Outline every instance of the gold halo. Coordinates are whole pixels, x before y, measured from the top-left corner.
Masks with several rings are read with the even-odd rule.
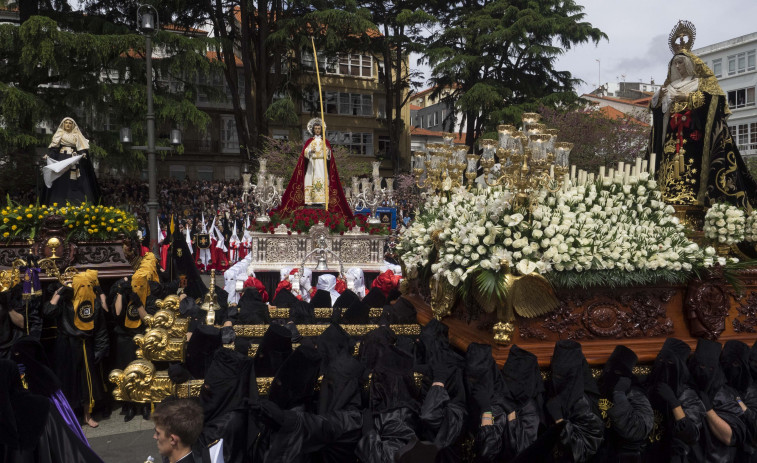
[[[687,51],[691,51],[696,37],[696,28],[692,22],[680,19],[676,26],[674,27],[669,36],[669,46],[672,53],[675,54],[679,53],[684,50]]]

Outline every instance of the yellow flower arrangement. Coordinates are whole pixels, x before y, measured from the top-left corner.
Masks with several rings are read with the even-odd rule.
[[[134,233],[137,229],[137,220],[131,213],[109,206],[97,206],[85,203],[76,207],[68,203],[63,207],[58,208],[55,202],[53,206],[41,205],[33,205],[23,206],[15,204],[8,200],[8,204],[0,211],[3,218],[0,228],[0,232],[5,239],[33,239],[38,233],[45,218],[54,215],[64,216],[64,225],[69,231],[68,238],[78,241],[117,239],[121,233]],[[108,224],[118,224],[118,226],[107,227]]]

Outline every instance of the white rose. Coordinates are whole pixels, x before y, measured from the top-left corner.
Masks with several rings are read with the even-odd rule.
[[[537,267],[536,263],[525,259],[523,259],[516,264],[516,268],[520,274],[525,275],[532,273]]]

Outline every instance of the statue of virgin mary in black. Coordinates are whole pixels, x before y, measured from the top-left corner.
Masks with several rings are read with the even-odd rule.
[[[652,98],[653,127],[651,137],[650,152],[656,154],[656,173],[663,199],[669,204],[709,206],[716,202],[727,202],[749,211],[757,205],[757,183],[748,171],[730,132],[727,122],[730,111],[723,91],[713,73],[702,60],[690,51],[694,41],[695,31],[693,24],[681,20],[670,34],[670,47],[674,55],[670,62],[667,78],[663,86]]]
[[[100,192],[93,166],[88,158],[89,142],[83,135],[72,118],[66,117],[61,122],[50,143],[48,154],[42,159],[46,164],[42,169],[45,186],[40,196],[40,202],[49,205],[56,203],[61,206],[68,202],[75,205],[83,202],[98,203],[100,199]]]

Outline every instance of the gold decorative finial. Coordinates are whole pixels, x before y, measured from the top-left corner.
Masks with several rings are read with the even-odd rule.
[[[51,254],[50,259],[57,259],[60,257],[56,255],[56,249],[61,245],[60,240],[56,237],[51,237],[47,242],[47,246],[51,248]]]
[[[215,291],[215,272],[214,268],[211,272],[211,278],[210,287],[208,292],[205,296],[203,303],[201,305],[201,309],[207,312],[206,321],[206,325],[214,325],[215,321],[215,311],[219,309],[219,306],[216,300]]]
[[[690,21],[680,20],[671,32],[669,36],[669,46],[672,53],[676,54],[682,51],[691,51],[696,35],[696,28]]]

